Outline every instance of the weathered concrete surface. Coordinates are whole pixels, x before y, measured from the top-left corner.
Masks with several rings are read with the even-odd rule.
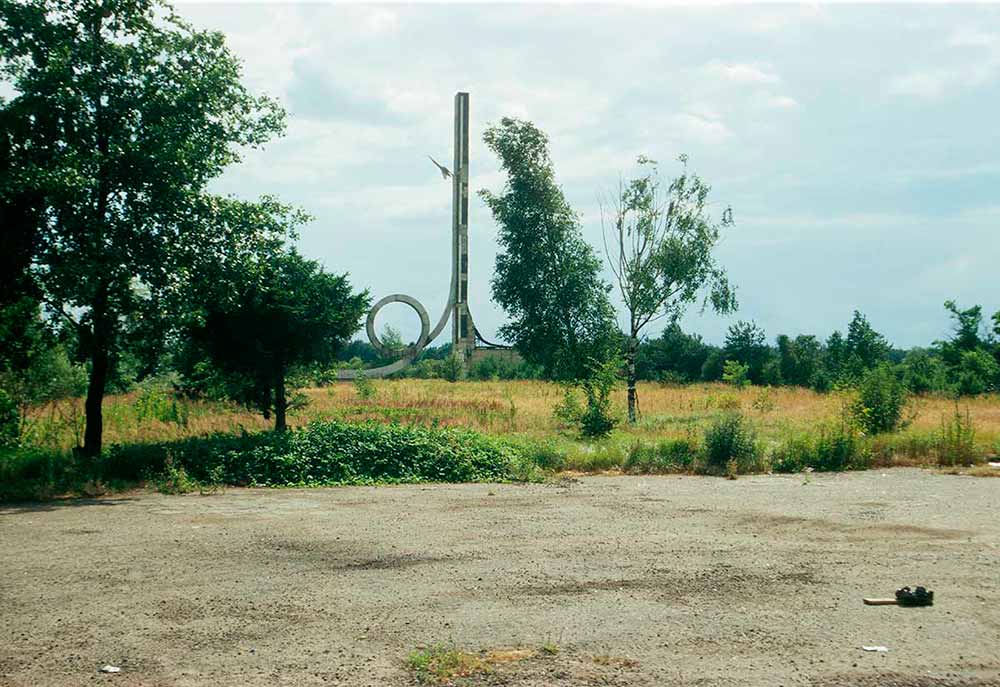
[[[1000,685],[1000,480],[945,476],[912,469],[829,476],[765,476],[729,481],[705,478],[590,478],[550,485],[449,485],[311,490],[232,490],[222,495],[174,497],[143,493],[121,498],[0,509],[0,685],[314,685],[410,685],[402,660],[415,646],[444,642],[472,649],[558,644],[559,654],[507,664],[469,684],[586,685]],[[926,610],[862,606],[863,595],[890,595],[897,586],[920,583],[934,589],[939,604]],[[123,667],[119,675],[97,674],[104,663]],[[886,645],[888,654],[864,653],[861,645]]]

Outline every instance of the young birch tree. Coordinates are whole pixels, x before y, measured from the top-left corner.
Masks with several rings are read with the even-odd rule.
[[[640,174],[627,182],[621,181],[609,202],[602,203],[602,223],[605,252],[628,313],[628,324],[625,357],[628,392],[628,420],[634,424],[638,411],[638,397],[636,387],[636,357],[643,330],[650,323],[663,318],[675,323],[691,304],[703,296],[702,311],[709,306],[718,313],[732,313],[737,306],[734,290],[714,256],[721,230],[733,224],[731,209],[727,208],[717,222],[710,217],[707,205],[710,188],[700,177],[687,171],[686,156],[680,156],[683,171],[664,188],[654,161],[640,155],[638,159]]]

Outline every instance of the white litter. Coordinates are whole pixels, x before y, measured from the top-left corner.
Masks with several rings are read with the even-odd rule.
[[[989,462],[988,465],[993,468],[1000,468],[1000,462]]]
[[[100,670],[100,672],[105,673],[117,673],[121,672],[121,668],[116,666],[108,665],[104,665]]]
[[[874,652],[885,653],[889,651],[888,647],[882,646],[862,646],[861,648],[865,651],[870,652]]]

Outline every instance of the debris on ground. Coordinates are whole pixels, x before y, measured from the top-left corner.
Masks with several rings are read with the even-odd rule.
[[[121,668],[116,666],[108,665],[104,665],[100,670],[100,672],[105,673],[117,673],[121,672]]]
[[[908,585],[896,591],[894,598],[863,598],[864,605],[896,605],[909,607],[928,606],[933,606],[933,601],[934,593],[921,586],[911,589]]]
[[[862,650],[869,652],[886,653],[890,650],[884,646],[874,645],[872,646],[861,646]]]

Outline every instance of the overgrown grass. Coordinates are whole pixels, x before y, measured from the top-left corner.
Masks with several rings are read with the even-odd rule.
[[[34,410],[28,419],[27,447],[0,451],[0,498],[46,497],[62,493],[95,493],[163,476],[167,449],[200,490],[215,484],[342,484],[375,482],[486,479],[536,479],[542,471],[657,473],[753,471],[836,470],[892,465],[975,464],[1000,453],[1000,394],[961,400],[923,396],[912,401],[905,430],[867,437],[840,427],[850,396],[790,388],[735,387],[715,384],[680,386],[640,384],[641,419],[635,426],[621,425],[607,438],[588,441],[552,413],[566,393],[558,384],[534,381],[448,382],[441,380],[371,380],[362,392],[352,383],[305,390],[310,405],[289,417],[292,427],[363,427],[358,444],[337,429],[297,431],[284,438],[272,436],[264,419],[235,405],[177,398],[159,387],[105,400],[105,444],[114,447],[95,465],[74,456],[71,449],[82,437],[82,404],[76,399]],[[738,415],[755,436],[753,458],[708,461],[706,435],[721,416]],[[611,395],[613,405],[624,408],[624,389],[619,385]],[[467,459],[470,452],[502,457],[482,463]],[[213,480],[208,471],[223,470],[222,479]],[[435,463],[426,452],[446,456]],[[504,464],[502,471],[483,467]]]
[[[175,441],[112,447],[99,461],[85,461],[72,454],[20,450],[0,455],[0,499],[41,497],[62,491],[78,491],[78,485],[91,481],[126,483],[149,481],[164,493],[180,493],[209,489],[222,484],[254,486],[303,486],[421,482],[459,482],[531,480],[540,478],[541,471],[515,444],[466,429],[329,421],[313,423],[303,428],[280,435],[268,432],[237,435],[219,435]]]

